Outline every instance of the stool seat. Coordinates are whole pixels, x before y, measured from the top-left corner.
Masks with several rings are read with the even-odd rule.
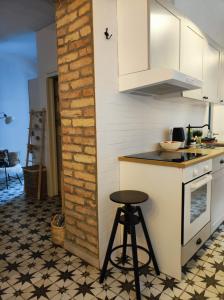
[[[118,191],[113,193],[110,195],[110,199],[114,202],[121,204],[137,204],[145,202],[149,198],[147,194],[143,192],[134,190],[121,190],[123,191]]]

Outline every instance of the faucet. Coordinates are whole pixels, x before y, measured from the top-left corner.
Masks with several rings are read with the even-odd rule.
[[[189,124],[186,128],[188,129],[187,136],[187,145],[189,146],[191,142],[191,135],[190,131],[192,128],[196,128],[201,129],[205,127],[208,127],[208,130],[210,130],[210,124],[205,124],[201,126],[192,126]]]

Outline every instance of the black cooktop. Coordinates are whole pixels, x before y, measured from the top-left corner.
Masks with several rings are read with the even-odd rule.
[[[175,162],[179,163],[184,162],[201,157],[207,155],[205,154],[194,153],[178,152],[159,151],[156,151],[152,152],[148,152],[136,154],[125,156],[125,157],[141,159],[149,160],[153,160],[171,162]]]

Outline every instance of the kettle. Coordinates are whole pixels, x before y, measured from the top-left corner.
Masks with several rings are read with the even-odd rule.
[[[182,144],[180,148],[184,148],[185,146],[185,131],[183,127],[174,127],[172,131],[172,141],[178,141],[182,142]]]

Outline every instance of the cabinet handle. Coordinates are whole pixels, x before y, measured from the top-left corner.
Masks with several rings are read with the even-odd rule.
[[[220,100],[220,103],[223,103],[224,101],[224,100]]]
[[[196,244],[199,245],[202,243],[202,239],[200,237],[198,240],[197,238]]]
[[[206,96],[203,97],[204,100],[208,100],[208,97]]]
[[[220,164],[224,164],[224,160],[222,160],[224,159],[220,160]]]

